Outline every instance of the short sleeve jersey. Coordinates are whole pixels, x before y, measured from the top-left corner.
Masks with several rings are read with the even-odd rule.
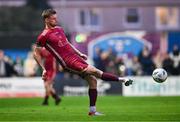
[[[45,47],[57,60],[64,68],[76,67],[73,63],[78,60],[79,61],[84,62],[82,63],[86,64],[82,59],[76,52],[72,47],[68,41],[65,35],[64,30],[60,27],[56,27],[52,29],[45,29],[38,37],[36,44],[40,46]],[[86,67],[85,65],[84,67]]]

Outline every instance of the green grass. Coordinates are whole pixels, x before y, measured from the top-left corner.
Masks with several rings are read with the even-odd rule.
[[[108,96],[98,97],[97,108],[100,112],[104,112],[105,116],[101,116],[91,117],[87,116],[88,108],[88,97],[84,96],[77,97],[63,97],[62,103],[58,106],[54,106],[54,101],[50,98],[50,106],[41,106],[42,98],[22,98],[4,99],[0,99],[0,121],[71,121],[82,122],[91,121],[95,122],[116,121],[116,122],[123,121],[135,121],[139,122],[152,121],[168,121],[166,122],[175,121],[180,122],[180,97],[130,97],[112,96]]]

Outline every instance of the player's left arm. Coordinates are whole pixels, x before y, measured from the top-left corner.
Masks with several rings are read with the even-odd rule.
[[[66,40],[73,49],[79,56],[85,60],[87,60],[87,55],[86,55],[82,53],[77,49],[69,42],[68,41],[65,34],[64,30],[61,28],[61,32],[62,31],[64,35],[62,36],[64,36]]]
[[[86,60],[87,60],[87,55],[86,55],[82,53],[70,43],[69,42],[70,45],[75,51],[79,56]]]

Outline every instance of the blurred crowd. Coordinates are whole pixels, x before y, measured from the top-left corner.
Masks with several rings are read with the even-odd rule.
[[[127,75],[130,76],[142,76],[151,75],[154,69],[160,67],[166,69],[169,75],[180,75],[180,52],[179,47],[175,45],[172,52],[166,54],[162,54],[159,50],[155,55],[151,55],[151,51],[146,47],[145,46],[139,54],[139,55],[135,56],[127,54],[125,54],[121,56],[116,56],[118,55],[112,51],[114,50],[110,49],[105,51],[103,51],[99,48],[95,49],[96,54],[93,59],[94,65],[96,67],[104,71],[109,72],[123,76]],[[28,77],[41,76],[42,69],[40,68],[34,59],[33,56],[32,51],[28,52],[27,58],[23,61],[20,57],[16,57],[14,61],[9,57],[5,55],[3,50],[0,50],[0,77],[9,77],[13,76]]]
[[[39,66],[37,64],[33,57],[33,53],[31,52],[32,51],[28,52],[27,58],[24,60],[20,58],[22,57],[16,57],[16,59],[14,61],[9,57],[6,55],[5,55],[3,50],[0,50],[0,77],[4,77],[17,76],[23,76],[27,77],[40,76],[42,71],[41,70]]]
[[[144,47],[140,53],[138,54],[140,55],[135,56],[131,54],[124,54],[120,56],[116,55],[116,54],[112,49],[106,50],[108,51],[103,51],[99,48],[96,48],[96,55],[93,60],[94,60],[94,65],[98,68],[104,71],[111,72],[119,75],[122,76],[128,75],[129,76],[133,75],[134,76],[145,76],[152,75],[153,70],[156,68],[163,68],[167,70],[169,76],[170,75],[180,75],[180,51],[177,45],[174,45],[173,50],[172,52],[164,54],[159,51],[154,55],[151,54],[151,50],[147,47]]]

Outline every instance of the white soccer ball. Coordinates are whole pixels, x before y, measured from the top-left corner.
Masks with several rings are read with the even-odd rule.
[[[168,75],[167,74],[166,70],[162,68],[157,68],[153,71],[152,76],[154,80],[155,81],[159,83],[160,83],[164,82],[167,78]]]

